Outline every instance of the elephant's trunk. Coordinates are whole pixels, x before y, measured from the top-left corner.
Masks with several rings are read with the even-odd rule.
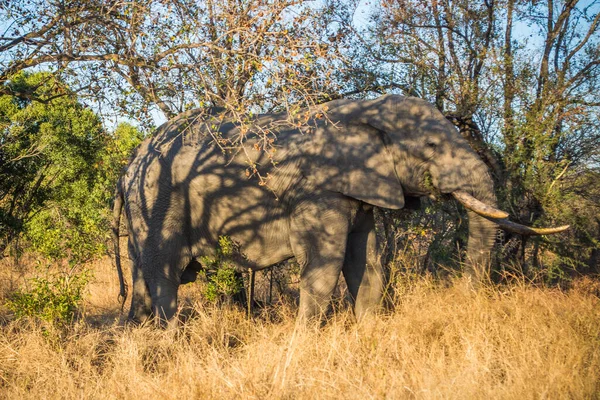
[[[464,271],[474,284],[486,281],[489,277],[491,258],[491,251],[494,244],[498,228],[496,224],[487,218],[493,217],[502,218],[509,215],[496,209],[497,204],[492,181],[487,168],[483,162],[478,160],[468,169],[470,175],[462,189],[468,194],[488,208],[484,210],[479,209],[475,212],[470,203],[459,198],[460,190],[455,197],[468,208],[469,230],[468,244]]]
[[[486,281],[489,277],[491,258],[491,251],[494,244],[498,229],[497,225],[472,211],[468,210],[469,224],[469,234],[467,251],[464,270],[466,275],[471,278],[473,283]]]

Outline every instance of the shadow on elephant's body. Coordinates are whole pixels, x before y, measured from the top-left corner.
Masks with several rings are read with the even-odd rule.
[[[385,275],[381,261],[373,208],[402,209],[406,198],[451,193],[468,208],[469,230],[465,273],[477,280],[479,269],[488,266],[498,224],[506,213],[495,209],[493,181],[486,166],[452,124],[432,105],[419,99],[387,94],[377,99],[364,101],[338,100],[305,110],[305,124],[291,123],[287,114],[260,115],[249,126],[195,110],[185,113],[162,126],[140,146],[121,181],[119,192],[123,199],[129,234],[129,253],[133,263],[130,319],[144,319],[152,312],[168,321],[177,311],[177,297],[181,279],[191,280],[185,269],[204,258],[215,256],[220,238],[229,237],[238,250],[229,258],[241,269],[261,270],[292,258],[301,266],[299,315],[309,318],[325,310],[342,274],[358,318],[379,308],[382,302]],[[276,132],[271,143],[275,152],[263,151],[263,140],[270,140],[270,132]],[[120,208],[114,215],[120,219]]]

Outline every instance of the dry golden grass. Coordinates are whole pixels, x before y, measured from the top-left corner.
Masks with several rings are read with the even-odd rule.
[[[108,260],[94,264],[95,277],[83,319],[65,333],[44,332],[39,325],[8,321],[0,329],[0,398],[14,399],[35,398],[167,399],[196,398],[291,398],[348,399],[393,398],[519,399],[600,398],[600,300],[588,290],[578,288],[565,292],[522,285],[490,289],[475,293],[464,288],[459,282],[449,288],[424,278],[405,285],[394,311],[356,325],[347,310],[338,310],[324,328],[296,328],[293,307],[285,304],[252,321],[247,320],[241,310],[194,305],[195,313],[176,333],[147,328],[125,328],[118,326],[117,278]],[[193,286],[183,294],[192,299]]]

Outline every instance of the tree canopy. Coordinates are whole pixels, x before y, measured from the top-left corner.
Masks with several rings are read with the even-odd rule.
[[[112,114],[135,118],[145,130],[152,130],[153,112],[167,118],[191,107],[219,107],[242,124],[257,112],[290,109],[341,97],[368,97],[387,92],[418,96],[432,101],[469,141],[493,172],[500,203],[517,221],[530,224],[571,223],[574,228],[560,236],[532,240],[508,236],[504,238],[504,258],[581,269],[597,269],[600,256],[600,133],[598,129],[600,104],[600,0],[477,0],[385,0],[363,3],[352,0],[332,0],[316,3],[293,0],[200,0],[82,1],[10,0],[0,5],[0,19],[5,21],[0,39],[0,90],[3,121],[2,162],[3,226],[24,226],[28,223],[14,212],[29,213],[49,198],[77,198],[75,182],[98,181],[93,165],[112,155],[98,117],[81,104],[87,104],[103,117]],[[47,207],[27,220],[58,218]],[[138,134],[128,130],[122,150],[131,148]],[[55,122],[42,121],[72,121],[68,133]],[[22,73],[43,68],[49,72],[41,74]],[[277,138],[266,136],[264,150]],[[62,137],[69,145],[51,146]],[[49,181],[53,168],[62,173]],[[32,243],[38,243],[31,229]]]
[[[0,98],[0,251],[23,233],[33,248],[50,257],[60,258],[66,255],[73,259],[82,260],[103,250],[107,228],[108,208],[116,180],[131,151],[140,142],[141,134],[136,128],[125,124],[119,125],[112,135],[108,134],[95,113],[77,101],[75,96],[68,94],[46,101],[70,89],[51,74],[21,72],[13,77],[8,85],[10,90],[29,92],[42,101],[34,101],[4,94]]]

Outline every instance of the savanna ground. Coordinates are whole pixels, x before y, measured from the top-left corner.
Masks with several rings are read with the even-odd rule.
[[[522,283],[492,287],[476,292],[470,290],[460,281],[438,282],[426,277],[398,280],[392,311],[356,325],[343,301],[337,301],[335,311],[323,328],[297,328],[293,301],[286,301],[258,312],[254,320],[247,320],[243,310],[230,306],[209,305],[201,300],[197,282],[182,288],[182,299],[189,317],[176,334],[152,328],[133,328],[120,325],[117,276],[109,259],[105,258],[89,266],[93,273],[80,318],[69,328],[54,330],[32,321],[12,321],[6,309],[1,308],[0,361],[0,398],[14,399],[75,398],[153,399],[158,398],[342,398],[355,399],[382,398],[492,398],[496,399],[577,398],[600,398],[600,304],[598,283],[588,278],[574,281],[569,289],[544,288]],[[0,295],[4,298],[16,286],[24,283],[28,274],[4,264],[0,278]]]

